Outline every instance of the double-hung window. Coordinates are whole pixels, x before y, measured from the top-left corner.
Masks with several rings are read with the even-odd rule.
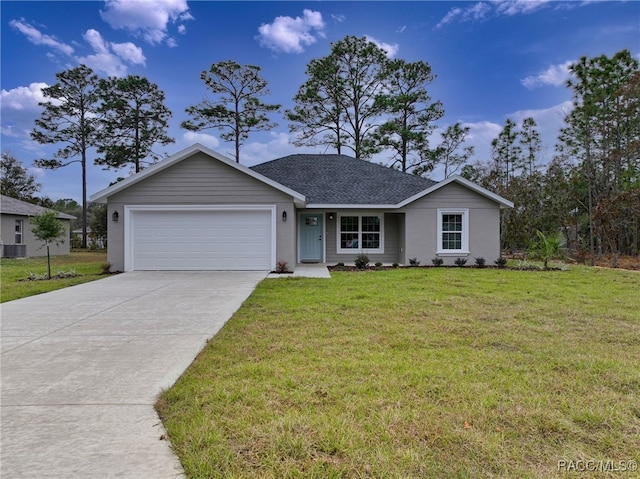
[[[17,244],[23,244],[23,235],[24,221],[22,220],[15,220],[15,232],[14,243]]]
[[[437,254],[469,254],[469,217],[468,209],[438,209],[438,245]]]
[[[339,222],[338,239],[339,245],[338,252],[347,253],[353,252],[354,250],[381,253],[383,252],[382,223],[382,217],[378,215],[345,215],[339,217]]]

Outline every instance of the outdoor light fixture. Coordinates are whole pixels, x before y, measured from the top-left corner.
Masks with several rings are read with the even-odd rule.
[[[112,221],[114,222],[118,222],[119,218],[119,214],[118,211],[114,211],[112,215]]]
[[[333,220],[334,218],[334,213],[329,213],[329,220]]]
[[[287,221],[287,213],[288,212],[284,211],[282,213],[282,221],[285,222]]]

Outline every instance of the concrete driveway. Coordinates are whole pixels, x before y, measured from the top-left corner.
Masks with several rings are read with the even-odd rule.
[[[190,364],[209,338],[219,330],[265,276],[267,272],[131,272],[61,290],[3,304],[1,308],[1,401],[0,476],[8,478],[182,478],[182,469],[168,442],[160,439],[165,431],[153,407],[159,391],[171,386]]]

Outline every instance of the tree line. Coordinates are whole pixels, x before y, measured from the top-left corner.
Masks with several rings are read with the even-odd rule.
[[[195,132],[211,128],[221,130],[221,138],[234,144],[234,159],[240,163],[242,147],[252,132],[275,128],[274,113],[284,114],[296,146],[322,146],[366,160],[383,151],[388,155],[388,166],[419,175],[427,175],[440,165],[445,177],[458,173],[515,202],[515,209],[503,213],[502,247],[515,250],[523,249],[539,230],[546,233],[562,231],[573,249],[589,250],[591,258],[602,252],[638,254],[639,134],[638,130],[640,93],[638,63],[626,49],[611,57],[583,58],[571,67],[572,78],[566,85],[573,90],[573,110],[568,114],[551,164],[541,165],[542,144],[535,120],[527,117],[520,125],[508,118],[501,133],[492,142],[492,159],[469,164],[474,148],[465,144],[470,130],[458,122],[441,130],[441,141],[434,147],[429,141],[444,113],[443,103],[430,97],[428,88],[436,77],[428,63],[388,58],[384,50],[366,39],[349,36],[332,44],[329,55],[310,61],[306,69],[307,79],[293,97],[293,108],[282,111],[280,105],[262,101],[270,92],[258,65],[241,65],[232,60],[216,63],[199,75],[212,96],[185,109],[191,119],[181,122],[181,127]],[[139,76],[101,79],[84,65],[57,74],[58,83],[42,91],[48,101],[41,104],[43,111],[31,135],[39,143],[63,143],[52,159],[36,160],[37,166],[56,169],[77,161],[83,165],[83,225],[86,230],[86,166],[88,149],[95,148],[98,155],[94,162],[107,168],[121,168],[129,164],[135,172],[161,157],[152,151],[155,144],[167,145],[175,140],[166,134],[171,113],[164,104],[164,93],[154,84]]]
[[[604,254],[610,255],[612,265],[616,266],[620,254],[637,255],[639,251],[640,217],[640,76],[639,63],[626,49],[610,57],[603,55],[592,58],[583,57],[569,68],[573,76],[566,83],[573,93],[572,110],[567,114],[555,148],[555,155],[548,165],[540,165],[541,141],[532,118],[525,119],[520,125],[508,118],[501,132],[492,143],[492,159],[488,162],[465,165],[462,175],[514,201],[515,209],[504,212],[502,244],[506,249],[525,250],[538,231],[548,234],[561,232],[570,250],[593,263]]]

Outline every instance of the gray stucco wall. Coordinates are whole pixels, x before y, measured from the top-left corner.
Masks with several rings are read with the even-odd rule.
[[[295,218],[293,198],[264,183],[245,174],[202,153],[197,153],[192,156],[131,186],[108,199],[108,260],[113,271],[124,270],[124,244],[125,236],[124,205],[273,205],[277,206],[276,219],[276,261],[285,261],[290,265],[296,265],[295,221],[281,222],[282,211],[286,211],[290,218]],[[119,212],[119,222],[113,222],[112,218],[114,210]]]
[[[438,223],[438,208],[459,208],[468,209],[469,219],[469,255],[463,255],[443,256],[444,264],[452,265],[458,256],[467,258],[469,265],[473,264],[476,257],[483,257],[490,264],[500,256],[500,211],[499,204],[454,182],[453,182],[406,207],[406,252],[401,262],[407,264],[409,258],[416,258],[424,265],[431,265],[431,259],[437,257],[438,243],[437,227]]]
[[[26,245],[26,253],[27,257],[33,257],[46,256],[47,252],[46,247],[42,241],[37,240],[31,230],[32,227],[29,220],[29,217],[25,216],[6,214],[0,215],[0,234],[1,236],[0,255],[2,255],[4,249],[3,245],[15,245],[15,220],[23,220],[23,240],[22,244]],[[70,220],[59,219],[65,226],[64,243],[57,245],[53,243],[50,246],[50,255],[70,255]]]

